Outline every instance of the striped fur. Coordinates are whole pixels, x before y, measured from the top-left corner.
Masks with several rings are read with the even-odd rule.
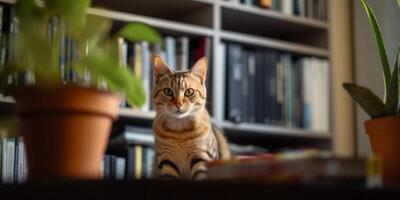
[[[230,155],[228,143],[220,130],[211,124],[210,116],[205,107],[207,93],[206,95],[205,79],[207,71],[207,61],[204,57],[194,65],[190,71],[172,72],[164,61],[157,55],[154,58],[154,76],[156,83],[153,89],[153,98],[157,114],[153,124],[153,128],[155,135],[155,155],[153,169],[153,175],[155,178],[176,179],[186,179],[201,180],[206,178],[206,170],[205,161],[220,159],[230,159]]]

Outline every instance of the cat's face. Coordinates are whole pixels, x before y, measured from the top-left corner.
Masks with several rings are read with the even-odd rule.
[[[206,101],[206,92],[205,81],[207,70],[207,58],[200,58],[193,67],[189,71],[175,72],[171,71],[167,64],[163,60],[160,56],[156,55],[153,57],[154,67],[154,75],[155,85],[153,89],[153,101],[158,115],[167,115],[168,117],[183,118],[193,116],[195,116],[198,111],[204,108]]]

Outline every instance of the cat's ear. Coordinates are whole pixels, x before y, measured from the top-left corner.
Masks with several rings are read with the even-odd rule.
[[[208,62],[206,57],[202,57],[192,66],[191,71],[192,74],[200,78],[202,84],[204,84],[204,83],[206,79],[207,72],[207,68]]]
[[[154,79],[156,83],[159,81],[162,76],[168,75],[172,74],[172,72],[168,65],[162,58],[162,57],[156,54],[155,53],[153,57],[154,73]]]

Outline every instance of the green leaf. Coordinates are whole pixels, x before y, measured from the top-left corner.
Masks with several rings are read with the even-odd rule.
[[[159,33],[154,29],[149,26],[142,23],[131,23],[122,28],[122,29],[118,34],[118,35],[123,37],[132,42],[147,41],[150,43],[157,43],[161,42],[161,37]]]
[[[397,2],[400,8],[400,0],[397,0]]]
[[[18,0],[15,4],[14,9],[16,17],[20,20],[19,21],[29,20],[29,21],[33,20],[41,15],[39,7],[37,5],[35,0]]]
[[[343,86],[348,92],[351,96],[353,100],[361,106],[367,113],[371,118],[376,118],[381,117],[386,115],[385,108],[385,106],[381,99],[377,96],[371,91],[368,88],[354,84],[348,83],[344,83]]]
[[[119,67],[117,62],[110,59],[105,53],[99,52],[93,52],[88,55],[87,62],[89,71],[95,74],[104,79],[111,88],[116,91],[123,93],[126,97],[129,103],[136,106],[140,107],[145,103],[146,97],[144,89],[140,79],[134,76],[131,71],[124,67]]]
[[[56,82],[60,79],[60,72],[57,63],[56,51],[52,47],[49,41],[39,32],[41,30],[31,30],[31,32],[18,35],[19,37],[19,42],[16,51],[17,57],[20,59],[16,59],[17,65],[27,69],[31,68],[34,72],[35,76],[35,80],[39,85],[42,81],[43,83]],[[39,52],[38,47],[41,47]]]
[[[377,22],[375,15],[372,10],[370,6],[367,2],[366,0],[361,0],[365,10],[370,22],[370,24],[374,32],[375,38],[379,49],[379,53],[382,65],[383,73],[384,73],[385,89],[385,98],[386,96],[391,78],[390,69],[388,60],[380,30],[379,25]]]
[[[79,30],[71,30],[71,34],[75,36],[79,42],[83,44],[87,43],[87,47],[88,47],[87,51],[90,51],[91,49],[96,47],[102,40],[106,39],[112,26],[112,20],[103,17],[91,15],[87,15],[87,22],[86,26],[85,26],[78,31]]]
[[[91,2],[91,0],[45,0],[45,6],[46,4],[45,10],[49,13],[53,15],[58,15],[64,17],[71,26],[76,27],[82,27],[86,19],[85,17],[86,13],[86,9],[90,6]]]
[[[400,53],[400,46],[399,46],[395,55],[397,55],[395,57],[394,68],[392,72],[392,78],[390,83],[389,94],[387,101],[385,103],[387,109],[387,113],[390,110],[392,115],[394,115],[398,112],[400,112],[400,102],[400,65],[399,61]]]
[[[398,88],[399,83],[399,79],[398,76],[399,70],[397,62],[398,62],[396,59],[396,64],[392,74],[392,77],[389,85],[386,102],[385,101],[386,110],[386,114],[390,115],[394,115],[396,114],[399,100],[399,96],[398,91],[399,93],[399,86]]]

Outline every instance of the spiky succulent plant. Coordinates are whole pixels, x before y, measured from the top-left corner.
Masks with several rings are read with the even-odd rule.
[[[367,15],[375,37],[379,52],[383,74],[384,84],[384,96],[383,100],[376,95],[369,89],[365,87],[357,85],[353,83],[344,83],[343,86],[349,93],[355,102],[359,104],[367,113],[372,119],[381,117],[398,115],[400,114],[399,99],[400,94],[399,81],[399,61],[400,45],[395,55],[395,61],[391,71],[389,64],[386,52],[381,33],[380,28],[375,15],[371,7],[366,0],[360,0],[363,6]],[[398,5],[400,6],[400,0],[397,0]]]

